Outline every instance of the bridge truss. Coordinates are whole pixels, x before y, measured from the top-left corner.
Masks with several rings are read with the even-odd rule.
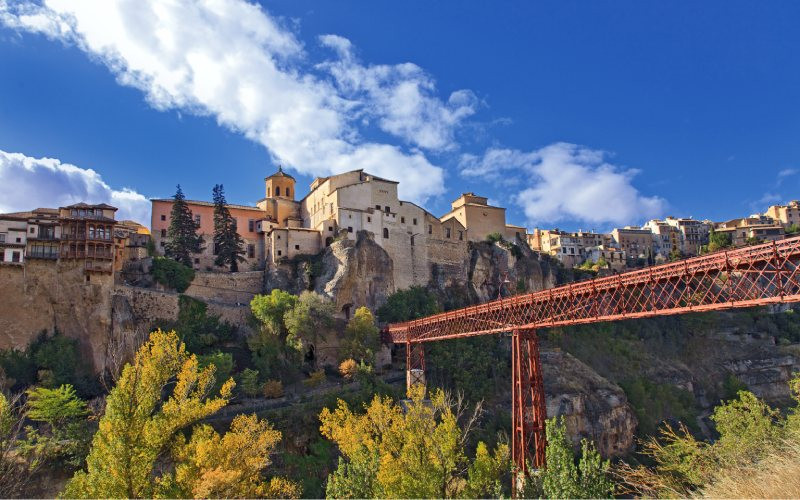
[[[532,293],[505,298],[408,322],[388,325],[388,334],[393,342],[406,344],[407,383],[424,382],[424,343],[491,334],[512,333],[512,459],[519,474],[527,474],[528,463],[538,469],[545,465],[545,431],[546,409],[536,330],[543,328],[703,311],[707,311],[800,301],[800,236],[779,241],[710,254],[597,279],[573,283]]]

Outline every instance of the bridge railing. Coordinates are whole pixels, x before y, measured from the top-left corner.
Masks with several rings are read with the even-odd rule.
[[[779,241],[719,252],[597,279],[586,280],[536,292],[501,299],[408,322],[390,325],[387,332],[395,343],[431,341],[504,332],[514,328],[537,328],[650,316],[751,306],[786,301],[800,301],[800,236]]]

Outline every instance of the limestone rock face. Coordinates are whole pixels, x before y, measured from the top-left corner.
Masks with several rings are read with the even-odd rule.
[[[462,307],[497,299],[501,291],[503,297],[522,292],[532,292],[555,286],[560,282],[558,269],[550,259],[532,251],[525,243],[518,242],[514,251],[501,245],[487,242],[470,242],[468,254],[462,266],[442,266],[436,263],[432,264],[431,280],[428,287],[436,293],[447,308]]]
[[[374,311],[383,304],[395,289],[393,277],[393,262],[385,250],[373,241],[371,234],[362,231],[358,233],[356,241],[344,239],[332,243],[322,255],[322,273],[314,279],[314,290],[318,293],[328,296],[335,302],[338,311],[354,310],[364,305]]]
[[[599,452],[605,457],[622,456],[631,451],[634,445],[634,435],[638,422],[621,388],[602,377],[586,365],[567,353],[556,351],[545,350],[541,352],[548,418],[563,414],[572,443],[578,448],[581,439],[585,438],[595,443]]]
[[[109,275],[94,274],[87,281],[81,263],[42,261],[30,259],[22,266],[0,266],[0,288],[2,296],[0,303],[0,349],[16,348],[23,349],[42,331],[53,332],[57,330],[68,337],[77,339],[82,353],[95,369],[100,369],[104,366],[106,345],[111,322],[111,291],[113,287],[113,277]]]

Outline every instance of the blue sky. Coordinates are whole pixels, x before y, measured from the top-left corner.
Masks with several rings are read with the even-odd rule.
[[[296,175],[302,195],[313,177],[359,167],[401,181],[401,194],[441,216],[461,191],[475,191],[508,208],[508,222],[533,226],[604,230],[668,214],[720,220],[764,210],[767,205],[800,197],[800,71],[798,67],[800,3],[792,2],[313,2],[300,0],[264,2],[257,7],[241,0],[225,0],[209,5],[141,1],[86,3],[52,0],[42,2],[0,2],[0,174],[6,187],[0,212],[86,199],[116,203],[124,213],[147,223],[147,197],[170,196],[179,182],[190,198],[208,199],[214,183],[224,183],[230,202],[252,203],[263,196],[263,179],[280,162]]]

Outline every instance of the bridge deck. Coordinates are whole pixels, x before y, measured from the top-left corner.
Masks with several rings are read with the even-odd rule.
[[[388,326],[389,337],[396,343],[416,343],[506,332],[512,329],[532,329],[576,324],[752,306],[774,303],[800,301],[800,236],[784,240],[719,252],[597,279],[593,279],[493,301],[408,322]]]

